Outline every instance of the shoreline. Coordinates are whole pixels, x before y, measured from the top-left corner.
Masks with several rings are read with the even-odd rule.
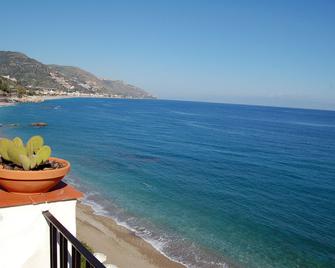
[[[100,95],[88,95],[82,94],[84,95],[45,95],[41,96],[37,95],[36,96],[24,97],[22,99],[14,98],[16,99],[11,101],[9,100],[0,100],[0,107],[11,106],[22,103],[37,103],[46,101],[51,100],[66,99],[87,98],[111,99],[157,99],[155,98],[151,98],[121,97],[112,97]]]
[[[0,101],[0,107],[4,107],[13,106],[15,105],[15,103],[7,102]]]
[[[77,230],[77,237],[80,241],[84,242],[96,252],[102,253],[106,255],[107,259],[106,263],[110,263],[119,267],[125,268],[127,267],[150,268],[186,268],[183,264],[176,262],[172,260],[156,249],[150,244],[130,230],[116,223],[112,218],[96,214],[91,206],[78,202],[76,208]]]

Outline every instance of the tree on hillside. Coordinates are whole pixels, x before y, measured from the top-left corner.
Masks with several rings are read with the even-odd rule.
[[[10,88],[7,82],[2,79],[0,79],[0,91],[5,92],[3,93],[8,93],[10,92]]]

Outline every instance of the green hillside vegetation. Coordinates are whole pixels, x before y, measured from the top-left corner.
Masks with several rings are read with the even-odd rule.
[[[0,95],[4,97],[5,97],[15,96],[22,97],[26,95],[33,95],[34,92],[29,90],[22,86],[14,82],[2,77],[0,77]]]
[[[137,87],[118,80],[107,80],[101,79],[90,73],[77,67],[56,65],[47,65],[18,52],[4,51],[0,51],[0,76],[8,76],[18,82],[17,85],[11,85],[11,79],[8,86],[4,81],[2,86],[4,94],[15,94],[15,92],[19,94],[44,94],[51,92],[54,94],[69,94],[73,93],[95,95],[101,95],[109,97],[134,98],[153,98],[149,93]]]
[[[33,88],[49,88],[62,89],[62,87],[52,79],[49,73],[50,72],[49,68],[45,65],[21,53],[15,52],[0,51],[0,75],[8,75],[15,78],[21,85],[25,86],[29,86]]]

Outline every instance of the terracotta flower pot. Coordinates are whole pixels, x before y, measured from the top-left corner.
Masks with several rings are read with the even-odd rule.
[[[9,192],[24,194],[35,194],[48,192],[52,188],[58,184],[70,170],[70,164],[67,160],[51,157],[49,159],[63,164],[64,167],[56,169],[48,170],[28,171],[0,169],[0,186],[5,190]]]

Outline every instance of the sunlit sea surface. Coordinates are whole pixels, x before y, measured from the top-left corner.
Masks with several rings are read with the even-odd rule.
[[[23,104],[12,107],[0,108],[1,133],[10,137],[20,135],[26,139],[33,134],[42,134],[53,149],[53,155],[70,160],[73,170],[67,180],[86,193],[86,203],[92,204],[98,213],[111,216],[121,224],[130,228],[169,257],[193,267],[335,267],[335,112],[311,110],[156,100],[66,99],[34,104]],[[48,122],[48,126],[44,128],[32,128],[30,122]],[[16,128],[7,124],[20,124]]]

